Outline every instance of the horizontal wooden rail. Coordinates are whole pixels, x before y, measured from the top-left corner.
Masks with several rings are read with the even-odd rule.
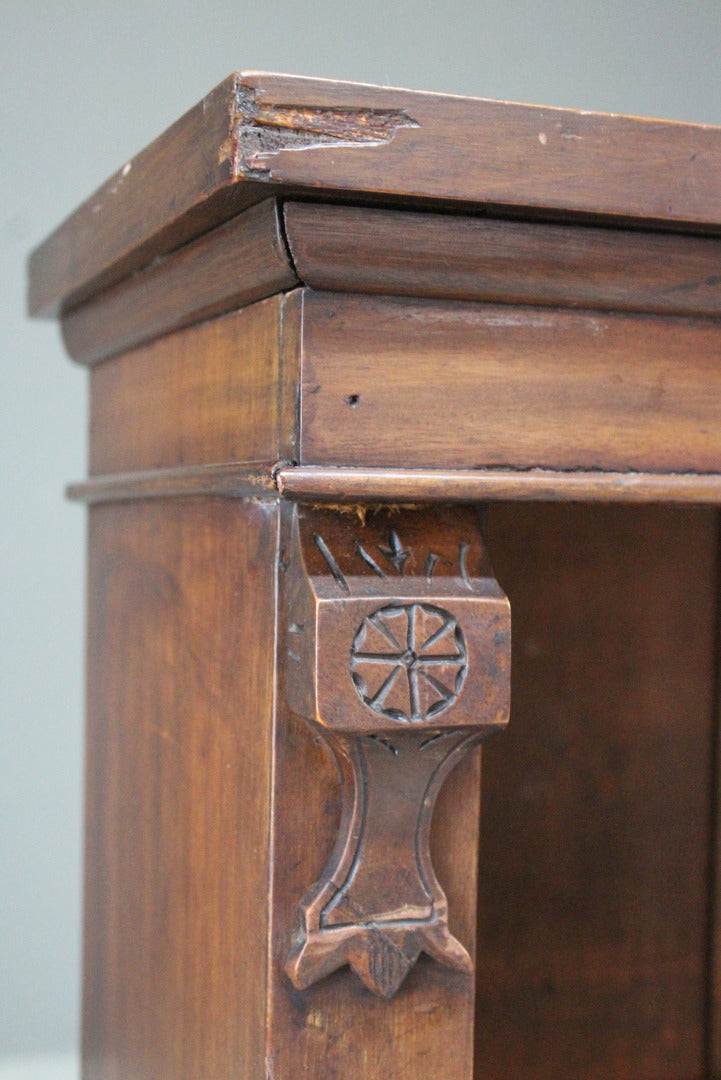
[[[499,501],[574,501],[710,505],[721,504],[721,474],[666,474],[576,471],[570,472],[537,469],[525,470],[359,469],[352,468],[282,465],[257,462],[179,467],[95,476],[67,487],[68,498],[89,504],[150,498],[207,495],[260,499],[282,498],[306,502],[354,504],[373,503],[439,503]]]

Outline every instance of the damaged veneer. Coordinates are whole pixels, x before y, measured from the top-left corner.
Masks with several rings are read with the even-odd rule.
[[[228,143],[221,148],[221,156],[232,151],[235,171],[249,179],[266,180],[272,177],[272,159],[280,152],[332,147],[380,146],[391,142],[399,128],[419,127],[404,109],[387,110],[367,108],[342,107],[338,108],[265,104],[252,87],[241,84],[236,88],[236,113]]]

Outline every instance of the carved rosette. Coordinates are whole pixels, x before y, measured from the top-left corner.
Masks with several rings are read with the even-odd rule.
[[[326,870],[302,902],[285,969],[295,986],[302,989],[348,963],[371,991],[385,997],[394,994],[422,950],[442,963],[466,972],[474,967],[466,950],[448,931],[447,900],[435,876],[429,853],[430,823],[436,796],[446,776],[471,746],[504,726],[509,716],[510,618],[509,604],[492,575],[474,511],[467,509],[381,512],[362,523],[352,515],[296,508],[293,512],[291,552],[288,570],[287,695],[291,709],[319,728],[334,751],[342,772],[344,808],[338,840]]]
[[[351,648],[350,669],[358,693],[365,705],[382,716],[411,723],[430,720],[456,701],[467,669],[467,655],[463,633],[456,619],[448,612],[428,603],[391,604],[377,610],[363,620]]]

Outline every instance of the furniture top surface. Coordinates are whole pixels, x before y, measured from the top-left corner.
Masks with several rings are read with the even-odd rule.
[[[223,222],[246,207],[272,195],[378,203],[382,205],[551,220],[581,221],[690,232],[721,232],[721,128],[518,104],[276,74],[246,72],[233,74],[118,172],[75,212],[31,255],[29,307],[34,315],[53,315],[70,309],[112,283]]]

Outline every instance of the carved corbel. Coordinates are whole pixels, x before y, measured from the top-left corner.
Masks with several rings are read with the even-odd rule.
[[[467,950],[449,933],[447,901],[432,867],[429,849],[430,823],[436,796],[446,776],[469,748],[507,724],[510,692],[510,614],[508,602],[492,574],[476,514],[471,508],[370,513],[366,521],[331,510],[295,508],[288,564],[287,695],[290,708],[320,730],[336,755],[343,779],[343,809],[337,844],[321,877],[302,901],[285,971],[300,990],[348,963],[371,991],[386,998],[394,994],[422,950],[441,963],[463,971],[473,970]]]

